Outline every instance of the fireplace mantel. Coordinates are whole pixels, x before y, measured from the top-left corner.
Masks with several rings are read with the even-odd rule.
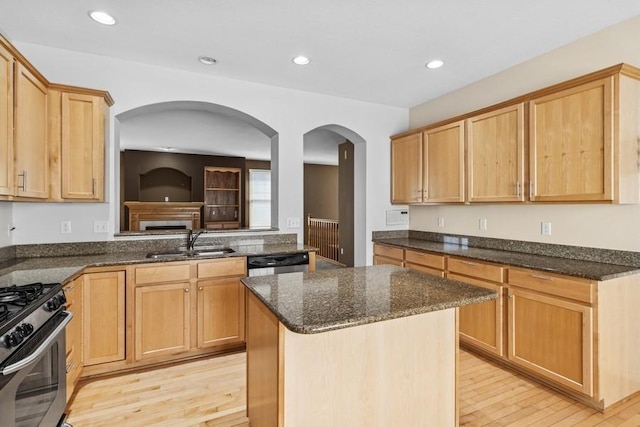
[[[188,224],[186,228],[197,229],[201,228],[201,209],[204,202],[149,202],[127,201],[123,205],[128,208],[129,226],[129,231],[141,231],[145,229],[140,227],[141,222],[147,223],[152,222],[163,223],[172,222]]]

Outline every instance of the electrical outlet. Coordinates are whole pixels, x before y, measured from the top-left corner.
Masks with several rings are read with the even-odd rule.
[[[445,221],[444,217],[438,217],[437,222],[438,220],[438,227],[445,227]]]
[[[481,219],[479,219],[479,229],[482,230],[487,230],[488,226],[488,224],[487,219],[483,218]]]
[[[61,221],[60,225],[61,227],[60,232],[63,234],[67,234],[72,233],[71,221]]]
[[[552,234],[551,229],[551,223],[549,222],[541,222],[541,234],[544,235],[550,235]]]
[[[287,218],[287,228],[300,228],[300,219],[296,217],[292,217],[294,218]]]
[[[108,221],[99,221],[97,220],[93,222],[93,229],[94,233],[108,233],[109,223]]]

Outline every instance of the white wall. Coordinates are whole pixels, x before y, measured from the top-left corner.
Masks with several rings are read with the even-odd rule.
[[[111,135],[109,139],[108,179],[112,183],[117,182],[117,159],[114,144],[115,115],[137,107],[160,102],[192,100],[215,103],[237,109],[262,121],[278,132],[280,176],[278,181],[280,230],[302,234],[302,229],[286,229],[286,217],[303,217],[303,161],[303,134],[317,127],[329,124],[339,124],[359,134],[366,142],[366,195],[357,195],[366,199],[366,214],[356,220],[366,221],[367,234],[363,242],[355,242],[366,246],[366,260],[370,263],[371,255],[370,235],[372,230],[385,229],[384,211],[391,208],[389,201],[389,135],[407,130],[408,110],[346,99],[186,72],[115,59],[16,42],[16,47],[52,82],[109,90],[116,103],[111,109]],[[107,204],[14,204],[13,221],[18,226],[12,242],[16,244],[63,241],[63,236],[72,241],[107,240],[112,236],[92,233],[93,220],[108,218],[113,226],[117,213],[118,185],[110,185]],[[60,220],[73,220],[73,234],[60,235]]]
[[[464,234],[573,245],[640,251],[640,205],[619,206],[586,204],[568,205],[525,205],[423,206],[410,208],[410,228],[418,230]],[[414,128],[484,107],[566,80],[623,62],[640,67],[640,50],[637,42],[640,38],[640,16],[582,39],[500,73],[434,100],[414,107],[410,111],[410,127]],[[540,230],[540,221],[552,222],[552,236],[542,236]],[[480,217],[488,219],[488,230],[482,232],[477,228]],[[445,228],[437,227],[437,217],[445,217]]]
[[[13,204],[11,203],[2,202],[0,205],[0,247],[3,247],[11,245],[12,240],[15,230],[11,231],[9,229],[14,226],[13,221]]]

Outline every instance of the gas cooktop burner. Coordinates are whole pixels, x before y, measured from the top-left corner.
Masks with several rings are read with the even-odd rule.
[[[0,307],[0,322],[5,321],[9,316],[9,312],[8,308],[6,304],[1,304]]]
[[[15,285],[8,287],[0,288],[0,302],[21,306],[25,306],[39,297],[43,292],[43,283],[35,283],[33,284],[19,286]]]

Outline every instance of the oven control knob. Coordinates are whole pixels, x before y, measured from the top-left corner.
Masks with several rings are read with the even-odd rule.
[[[27,323],[24,323],[16,327],[15,332],[19,334],[21,337],[25,337],[29,335],[33,332],[34,329],[32,325]]]
[[[11,332],[13,333],[8,334],[4,337],[5,345],[8,347],[14,347],[18,345],[22,342],[23,338],[20,334],[16,332]]]
[[[57,309],[58,307],[57,303],[54,297],[52,299],[46,302],[46,309],[49,311],[53,311]]]

